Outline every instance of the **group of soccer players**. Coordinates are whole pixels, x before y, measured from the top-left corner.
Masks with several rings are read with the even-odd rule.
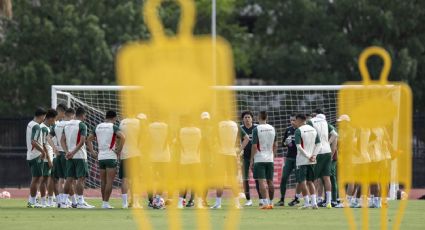
[[[238,195],[239,187],[236,179],[238,175],[237,165],[240,159],[246,201],[245,206],[253,206],[248,183],[251,170],[253,173],[261,209],[272,209],[274,205],[285,206],[286,187],[290,174],[295,171],[297,184],[295,199],[287,204],[293,206],[300,203],[300,199],[304,198],[304,204],[300,209],[337,206],[338,192],[336,185],[337,133],[335,128],[327,122],[323,111],[317,109],[312,117],[302,114],[290,115],[291,126],[286,129],[282,143],[287,150],[280,184],[281,200],[273,205],[274,192],[273,180],[274,162],[278,148],[275,128],[267,123],[267,114],[264,110],[258,114],[258,124],[254,124],[254,114],[248,110],[241,113],[242,125],[238,126],[236,122],[228,119],[212,122],[209,112],[202,112],[199,121],[195,121],[188,116],[181,116],[179,129],[174,135],[168,124],[160,119],[151,119],[148,123],[148,115],[141,113],[134,117],[125,118],[117,125],[117,113],[111,110],[106,112],[104,121],[90,131],[85,123],[86,111],[82,106],[75,109],[59,104],[56,110],[37,109],[33,120],[28,124],[26,138],[28,150],[27,159],[32,174],[28,207],[95,208],[84,200],[85,179],[88,175],[87,153],[98,159],[101,184],[102,208],[110,209],[109,200],[119,164],[119,176],[122,180],[122,208],[141,208],[140,199],[142,191],[132,184],[150,180],[154,185],[147,190],[150,207],[163,208],[154,201],[166,196],[167,187],[158,185],[157,180],[162,180],[161,184],[179,183],[177,208],[192,207],[204,208],[208,206],[207,200],[208,188],[216,188],[215,204],[210,208],[220,209],[224,185],[230,186],[235,200],[234,207],[241,208]],[[147,158],[149,162],[149,178],[131,175],[128,168],[139,169]],[[355,185],[348,185],[348,195],[358,194]],[[171,168],[174,160],[177,164],[178,176],[173,175]],[[345,114],[337,121],[346,121],[350,118]],[[40,203],[36,201],[37,190],[41,193]],[[322,197],[323,191],[326,198],[318,200],[317,195]],[[168,198],[173,198],[172,191],[168,191]],[[185,199],[191,193],[191,199],[186,203]],[[55,193],[57,205],[52,201]],[[94,142],[98,148],[95,152]],[[139,170],[145,174],[147,170]]]

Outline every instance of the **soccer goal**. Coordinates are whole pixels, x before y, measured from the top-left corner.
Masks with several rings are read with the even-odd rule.
[[[328,122],[335,126],[338,108],[337,109],[338,91],[343,87],[339,85],[326,85],[302,86],[298,85],[296,86],[216,86],[216,90],[234,90],[236,98],[236,111],[238,115],[245,110],[250,110],[255,114],[263,110],[268,111],[269,117],[269,123],[273,125],[276,129],[279,146],[278,152],[281,156],[284,151],[281,144],[284,130],[290,125],[289,120],[290,113],[303,112],[309,113],[318,108],[324,109]],[[97,124],[101,123],[104,119],[104,115],[107,110],[114,109],[122,119],[120,100],[120,91],[134,89],[134,86],[77,86],[79,85],[71,86],[55,85],[51,87],[52,93],[52,107],[56,108],[57,104],[64,103],[69,107],[75,107],[82,106],[88,111],[87,122],[89,130],[93,130]],[[99,172],[97,166],[97,160],[89,157],[90,176],[86,181],[87,186],[93,188],[100,188]],[[279,188],[283,158],[276,158],[275,167],[275,186]],[[288,187],[292,189],[295,185],[295,179],[292,174]],[[114,186],[120,186],[120,181],[117,176]],[[234,119],[240,122],[239,116]],[[250,181],[251,186],[254,186],[254,182]]]

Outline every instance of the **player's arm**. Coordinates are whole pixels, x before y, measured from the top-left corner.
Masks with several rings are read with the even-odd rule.
[[[254,128],[253,131],[253,138],[252,142],[251,155],[250,166],[252,169],[254,162],[254,157],[257,152],[258,142],[259,141],[258,138],[258,133],[257,128]]]
[[[79,132],[81,136],[79,141],[76,146],[75,149],[72,150],[66,154],[68,160],[69,159],[71,158],[79,151],[86,141],[87,131],[87,126],[82,122],[80,122],[79,125]]]
[[[48,154],[47,145],[49,143],[48,140],[48,129],[45,127],[42,128],[43,136],[42,140],[43,146],[43,148],[46,154],[45,155],[45,159],[47,160],[49,168],[52,168],[53,164],[52,163],[52,159],[50,159],[50,155]]]
[[[310,160],[313,161],[317,160],[316,159],[316,155],[317,156],[321,148],[320,139],[318,134],[317,133],[315,140],[315,144],[312,156]]]
[[[295,132],[295,143],[298,151],[306,157],[309,158],[311,158],[312,154],[311,154],[306,151],[305,150],[302,146],[301,143],[301,132],[298,128]]]
[[[338,137],[338,133],[336,131],[334,127],[328,124],[329,138],[329,143],[331,143],[335,141]]]
[[[278,147],[277,136],[276,134],[275,136],[273,146],[273,153],[274,159],[276,156]]]
[[[91,156],[95,157],[97,156],[97,152],[94,149],[93,145],[93,141],[97,140],[96,139],[96,133],[94,132],[92,133],[88,136],[86,144],[87,146],[87,148]]]
[[[125,137],[124,133],[119,130],[118,126],[115,126],[114,124],[114,131],[117,136],[117,137],[120,141],[116,144],[118,144],[116,147],[115,151],[118,156],[120,155],[124,145],[125,141]]]
[[[49,143],[52,147],[54,152],[57,156],[58,152],[58,150],[56,146],[53,142],[52,138],[56,136],[54,129],[55,129],[55,125],[53,125],[49,133],[48,138]]]
[[[39,125],[34,125],[32,129],[31,141],[32,147],[36,149],[41,152],[41,158],[44,158],[46,153],[45,152],[43,148],[44,147],[40,145],[37,140],[40,137],[41,133],[41,129]]]
[[[60,143],[62,147],[62,148],[66,154],[68,151],[67,145],[66,143],[66,139],[65,130],[64,128],[61,138]]]
[[[240,129],[240,134],[242,138],[240,149],[241,151],[240,150],[240,155],[243,155],[244,154],[244,150],[247,145],[248,145],[250,140],[249,141],[249,136],[241,127]]]

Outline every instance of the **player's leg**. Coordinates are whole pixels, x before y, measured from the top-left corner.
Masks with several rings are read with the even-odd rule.
[[[225,159],[225,166],[226,164],[225,171],[226,175],[229,180],[229,184],[230,184],[233,196],[234,202],[234,206],[237,210],[242,208],[239,201],[239,189],[240,185],[237,180],[238,170],[237,171],[238,165],[237,158],[233,156],[226,156]]]
[[[273,177],[274,173],[274,163],[272,162],[267,162],[269,163],[265,163],[265,176],[267,184],[268,190],[268,208],[273,208],[274,189]]]
[[[116,175],[116,168],[114,167],[107,167],[106,170],[106,177],[105,192],[104,199],[106,203],[106,205],[102,207],[105,208],[113,208],[109,205],[109,201],[112,191],[112,187],[114,179]],[[109,207],[104,207],[107,206]]]
[[[75,172],[77,180],[76,190],[77,198],[77,208],[83,208],[85,209],[90,208],[94,208],[94,206],[87,204],[85,200],[84,199],[84,192],[85,180],[88,175],[88,165],[86,160],[84,159],[73,159],[74,163],[75,161],[75,166],[76,172]]]
[[[47,207],[47,202],[48,184],[48,179],[50,176],[51,170],[49,167],[47,162],[43,162],[43,175],[42,180],[40,186],[41,203],[42,207]]]
[[[330,172],[331,176],[330,177],[331,183],[332,197],[332,201],[333,205],[336,205],[338,201],[339,197],[337,179],[337,161],[332,161],[331,164],[331,168]]]
[[[101,191],[102,201],[104,204],[105,200],[105,190],[107,177],[106,172],[106,168],[101,169],[101,168],[99,169],[101,185]]]
[[[31,180],[30,189],[30,193],[27,206],[28,208],[38,207],[36,204],[36,195],[42,179],[42,163],[43,163],[39,156],[37,158],[28,161],[28,165],[29,165],[32,177]]]
[[[332,194],[332,188],[330,178],[331,161],[332,161],[331,157],[331,153],[325,153],[327,154],[322,154],[318,155],[317,166],[319,169],[314,172],[317,178],[322,178],[323,180],[324,188],[326,196],[326,207],[328,208],[332,208],[331,204]]]
[[[302,166],[297,166],[297,168],[295,172],[296,174],[296,179],[302,194],[304,197],[304,205],[299,208],[301,209],[307,209],[311,207],[310,200],[310,195],[309,190],[307,186],[307,180],[306,182],[307,176],[307,169],[306,165],[300,165]]]
[[[246,200],[245,206],[252,206],[252,201],[250,195],[249,178],[249,174],[250,160],[248,159],[243,159],[242,167],[243,177],[243,185],[245,197],[247,201]]]
[[[314,172],[314,166],[316,165],[308,165],[307,167],[306,165],[307,171],[306,179],[309,192],[309,193],[311,196],[311,206],[314,208],[312,209],[316,209],[318,208],[317,204],[316,195],[316,191],[314,182],[316,178]]]
[[[286,193],[286,189],[289,178],[291,174],[295,167],[295,159],[291,158],[285,158],[285,161],[284,166],[282,170],[282,175],[280,185],[280,196],[281,194],[280,201],[277,203],[275,204],[278,206],[283,206],[285,205],[284,201]]]
[[[126,175],[125,170],[127,170],[126,167],[129,166],[129,159],[122,159],[120,162],[119,173],[119,177],[121,180],[121,185],[122,203],[122,208],[125,209],[129,207],[128,199],[129,185],[129,177]]]

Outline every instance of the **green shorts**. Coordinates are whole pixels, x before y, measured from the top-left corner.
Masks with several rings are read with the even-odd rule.
[[[66,163],[67,161],[65,157],[65,153],[61,151],[59,151],[59,153],[56,157],[56,163],[54,163],[54,172],[56,173],[52,174],[56,177],[54,178],[66,178]]]
[[[331,167],[331,161],[332,161],[331,157],[331,153],[327,153],[323,154],[319,154],[316,159],[317,161],[317,163],[315,167],[315,172],[316,179],[319,178],[326,176],[330,176],[331,175],[330,171]]]
[[[250,163],[250,159],[243,159],[243,166],[242,164],[243,169],[242,174],[243,176],[243,180],[249,180]]]
[[[99,169],[106,170],[104,169],[111,168],[116,168],[117,166],[117,160],[113,159],[107,159],[103,160],[99,160]]]
[[[297,183],[300,183],[307,180],[308,181],[314,181],[315,179],[315,166],[314,164],[312,165],[303,165],[297,166],[296,172],[296,177]]]
[[[70,160],[66,160],[66,173],[67,177],[71,177],[76,179],[89,176],[88,175],[88,164],[86,159],[68,159]]]
[[[135,168],[139,168],[140,164],[140,157],[130,157],[132,158],[123,159],[122,158],[120,162],[119,173],[119,179],[128,178],[128,171],[131,167]]]
[[[253,175],[254,179],[260,179],[273,180],[274,169],[274,165],[273,162],[256,162],[258,163],[254,163],[253,171]]]
[[[51,172],[52,170],[53,169],[49,168],[48,162],[43,162],[43,171],[42,175],[45,177],[47,177],[51,176]]]
[[[27,160],[28,164],[29,165],[32,177],[39,177],[43,176],[43,161],[39,156],[31,160]]]

